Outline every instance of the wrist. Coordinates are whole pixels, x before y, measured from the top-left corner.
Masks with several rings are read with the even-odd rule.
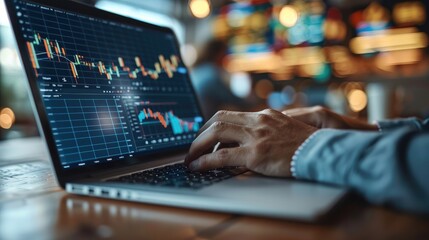
[[[373,124],[361,122],[361,123],[353,128],[354,129],[368,131],[379,131],[379,128],[377,124]]]
[[[376,124],[372,124],[365,121],[356,119],[354,118],[344,117],[344,119],[343,119],[347,124],[348,125],[346,129],[360,130],[365,131],[379,131],[379,126]]]

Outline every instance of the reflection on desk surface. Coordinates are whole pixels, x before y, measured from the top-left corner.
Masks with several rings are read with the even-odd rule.
[[[4,142],[0,142],[0,203],[25,196],[27,197],[31,195],[44,193],[52,191],[59,191],[60,189],[56,182],[54,173],[47,153],[43,141],[39,138],[29,138],[27,139],[18,139]]]
[[[429,220],[412,215],[395,212],[384,208],[370,206],[358,201],[350,201],[342,207],[326,221],[310,224],[291,221],[251,217],[159,206],[146,204],[70,195],[60,191],[0,204],[0,239],[247,239],[333,239],[429,239]]]
[[[49,157],[46,146],[43,140],[37,136],[33,138],[16,139],[5,141],[0,141],[0,166],[6,164],[10,164],[25,161],[31,161],[37,159],[43,160],[45,161],[49,161]]]
[[[58,191],[60,189],[56,182],[53,170],[49,162],[36,160],[36,161],[21,162],[17,164],[12,164],[4,166],[0,166],[0,203],[3,201],[9,200],[23,196],[28,196],[31,194],[45,193],[51,191]]]
[[[229,223],[230,215],[217,213],[212,213],[183,209],[156,206],[138,203],[134,203],[68,195],[63,192],[57,192],[0,205],[0,218],[8,221],[0,221],[0,239],[100,239],[109,238],[132,239],[196,239],[200,236],[206,238],[211,237],[213,226],[215,229]]]

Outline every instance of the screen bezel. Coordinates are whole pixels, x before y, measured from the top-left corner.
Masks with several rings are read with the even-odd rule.
[[[25,40],[22,34],[15,11],[13,0],[5,0],[5,3],[20,53],[23,66],[25,70],[33,102],[33,109],[35,109],[36,118],[41,134],[45,138],[59,184],[64,188],[66,182],[81,179],[87,176],[94,175],[100,172],[117,168],[127,167],[167,157],[186,153],[191,144],[184,144],[179,146],[147,153],[137,152],[135,157],[127,157],[121,160],[106,162],[99,165],[90,165],[67,169],[63,169],[52,131],[50,127],[48,117],[37,83],[37,78],[32,68],[29,55],[25,49]],[[64,1],[50,0],[23,0],[25,1],[80,14],[96,18],[120,23],[143,28],[148,28],[170,34],[174,37],[175,47],[180,50],[179,43],[175,34],[170,28],[158,26],[105,11],[94,7],[73,1],[68,0]],[[195,90],[190,80],[189,70],[187,73],[187,80],[201,117],[203,117],[200,105],[195,93]],[[180,60],[183,61],[183,59],[179,51]],[[203,118],[203,124],[206,119]]]

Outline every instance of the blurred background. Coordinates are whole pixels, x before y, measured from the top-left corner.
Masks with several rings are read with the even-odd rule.
[[[109,11],[159,25],[171,27],[176,33],[180,42],[183,59],[192,71],[192,81],[203,106],[204,114],[207,118],[219,109],[255,111],[268,107],[279,110],[302,106],[322,105],[342,114],[371,121],[389,118],[414,116],[423,117],[429,115],[428,12],[429,1],[402,0],[378,1],[360,0],[239,0],[233,1],[211,0],[168,0],[146,1],[118,0],[87,0],[82,2]],[[26,81],[3,2],[0,0],[0,140],[39,135],[37,130],[27,91]]]

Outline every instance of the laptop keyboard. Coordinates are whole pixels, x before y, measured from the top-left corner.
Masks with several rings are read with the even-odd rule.
[[[169,165],[158,168],[147,170],[108,180],[110,182],[116,182],[136,184],[143,184],[170,187],[199,189],[230,178],[246,171],[241,168],[233,167],[228,167],[201,172],[195,172],[191,171],[182,163],[171,165]]]

